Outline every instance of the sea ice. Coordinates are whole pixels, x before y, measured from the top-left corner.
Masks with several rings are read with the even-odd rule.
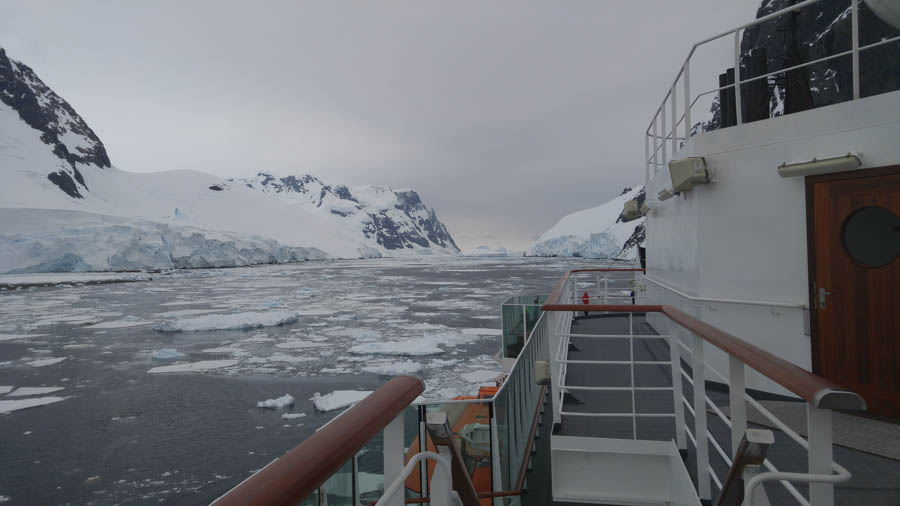
[[[65,389],[65,387],[21,387],[13,392],[8,394],[9,397],[27,397],[47,394],[60,391]]]
[[[305,413],[285,413],[280,416],[284,419],[295,419],[303,417],[307,416],[306,415]]]
[[[63,397],[50,396],[52,397],[42,397],[25,399],[7,400],[0,400],[0,413],[5,413],[55,403],[66,399]]]
[[[496,336],[502,335],[502,329],[474,328],[465,328],[460,331],[466,334],[473,335]]]
[[[132,317],[127,317],[123,319],[103,322],[87,326],[86,328],[97,329],[109,329],[126,328],[146,325],[152,323],[151,321],[144,320]]]
[[[353,346],[347,350],[351,353],[360,354],[404,355],[413,356],[440,354],[445,351],[429,340],[419,340],[411,341],[391,341],[363,343]]]
[[[39,359],[34,361],[28,362],[25,364],[35,367],[42,367],[51,365],[56,364],[63,361],[69,357],[49,357],[47,358]]]
[[[16,387],[13,386],[0,386],[0,395],[6,394],[7,393],[11,391]]]
[[[350,406],[360,401],[373,392],[371,391],[337,390],[323,396],[316,392],[311,399],[314,403],[315,409],[322,412],[326,412]]]
[[[150,369],[147,373],[163,373],[186,372],[199,372],[228,367],[238,364],[239,360],[208,360],[203,361],[155,367]]]
[[[163,348],[152,353],[151,356],[152,359],[161,360],[170,360],[180,358],[186,355],[173,348]]]
[[[219,347],[206,349],[201,352],[207,353],[211,353],[215,354],[222,353],[226,354],[240,352],[244,351],[241,347],[228,346]]]
[[[248,312],[220,315],[210,315],[191,318],[171,320],[166,321],[153,327],[156,331],[167,332],[194,331],[223,330],[245,330],[263,327],[283,325],[296,322],[298,318],[297,313],[286,311],[271,311],[269,312]]]
[[[0,342],[14,340],[30,338],[44,336],[48,334],[8,334],[0,333]]]
[[[387,376],[404,375],[414,374],[422,370],[422,365],[416,362],[409,360],[404,361],[388,362],[375,363],[362,368],[363,371],[375,374]]]
[[[492,381],[497,378],[500,374],[496,371],[484,370],[479,370],[471,372],[460,374],[461,378],[471,383],[483,383]]]
[[[278,398],[257,402],[257,408],[276,409],[282,408],[294,405],[295,401],[294,397],[286,393],[284,396]]]

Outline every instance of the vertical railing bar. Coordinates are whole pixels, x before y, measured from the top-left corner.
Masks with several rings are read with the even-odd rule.
[[[660,118],[660,133],[662,134],[661,145],[662,162],[663,166],[667,166],[668,156],[667,158],[666,143],[666,118],[665,99],[661,107]]]
[[[632,410],[633,439],[637,441],[637,434],[636,423],[637,415],[635,383],[635,367],[634,363],[635,359],[634,354],[634,338],[633,317],[634,313],[628,313],[629,315],[630,356],[631,386]]]
[[[645,135],[645,186],[649,182],[650,172],[649,144],[649,135]]]
[[[659,163],[658,142],[658,133],[657,124],[658,114],[653,117],[653,154],[654,170],[654,174],[658,171]]]
[[[859,53],[859,35],[858,4],[858,0],[851,0],[851,14],[852,36],[852,68],[853,90],[853,99],[857,101],[860,97],[860,76]]]
[[[677,149],[677,98],[675,93],[677,80],[673,84],[670,91],[671,101],[671,123],[672,127],[671,134],[671,154],[674,159]]]
[[[741,84],[740,59],[740,30],[735,30],[734,51],[734,83],[736,118],[736,124],[740,126],[743,122],[742,115],[742,104],[740,82]]]
[[[690,114],[692,105],[690,91],[690,57],[685,62],[683,69],[684,106],[685,112],[684,111],[685,127],[685,143],[689,140],[691,136],[692,127]]]
[[[736,458],[739,445],[747,429],[746,404],[744,400],[745,390],[745,371],[744,364],[739,359],[732,355],[729,355],[729,388],[732,450],[732,457]]]
[[[808,460],[809,474],[831,474],[831,468],[833,459],[832,436],[832,412],[827,409],[821,409],[808,402],[807,406],[809,455]],[[809,483],[809,496],[810,504],[817,506],[834,506],[833,483]]]
[[[673,384],[673,395],[676,430],[676,444],[680,450],[686,450],[685,423],[684,407],[682,402],[683,396],[683,383],[681,377],[682,371],[680,353],[680,345],[675,341],[679,339],[671,329],[672,324],[669,322],[669,336],[670,356],[672,364],[671,369],[671,373]]]
[[[697,456],[697,466],[698,492],[702,500],[711,500],[711,491],[709,475],[709,451],[707,439],[707,419],[705,405],[705,380],[704,341],[698,336],[691,332],[692,344],[693,401],[695,428],[695,436]]]

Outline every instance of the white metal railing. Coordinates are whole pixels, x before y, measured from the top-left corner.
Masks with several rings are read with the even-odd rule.
[[[395,504],[404,504],[405,482],[410,475],[420,467],[420,463],[427,459],[435,461],[440,472],[436,472],[432,475],[429,486],[429,504],[437,506],[450,506],[454,504],[452,492],[452,473],[449,459],[437,453],[428,451],[418,453],[409,460],[398,477],[387,488],[381,498],[376,502],[375,506],[391,506]]]
[[[741,79],[741,34],[744,30],[817,3],[822,0],[807,0],[796,4],[695,43],[691,48],[685,60],[655,113],[645,133],[645,182],[663,166],[673,159],[679,147],[678,142],[686,140],[692,136],[691,109],[701,97],[728,89],[733,89],[736,125],[743,124],[741,85],[838,58],[851,56],[852,64],[853,100],[860,99],[860,71],[859,52],[899,41],[900,36],[877,41],[863,46],[859,46],[859,0],[849,0],[851,24],[851,49],[800,64],[745,79]],[[718,87],[692,95],[690,80],[690,69],[691,59],[699,47],[730,35],[734,35],[734,83]],[[680,115],[676,90],[680,82],[683,92]],[[683,127],[682,135],[677,134],[679,127]],[[667,104],[670,120],[667,124]],[[671,151],[666,150],[668,143]]]
[[[696,451],[698,496],[706,500],[711,499],[713,483],[721,491],[722,482],[710,462],[709,447],[729,468],[747,427],[747,404],[751,405],[789,438],[808,452],[808,473],[782,472],[769,460],[763,461],[767,472],[760,473],[745,483],[745,504],[749,504],[756,488],[766,481],[778,481],[800,505],[833,506],[833,484],[848,481],[852,477],[845,468],[833,461],[831,409],[808,402],[808,438],[803,438],[746,392],[745,364],[734,355],[730,355],[728,375],[724,375],[712,368],[704,358],[708,342],[668,317],[669,328],[661,335],[634,335],[634,313],[629,312],[629,334],[574,334],[563,326],[571,327],[573,312],[553,311],[544,314],[553,315],[561,322],[553,329],[550,342],[555,342],[553,362],[557,363],[558,372],[554,376],[554,422],[562,422],[565,416],[632,417],[633,438],[637,438],[636,420],[641,417],[674,418],[676,441],[679,450],[686,450],[688,439]],[[564,392],[571,390],[632,391],[632,413],[581,413],[562,410]],[[614,365],[631,364],[630,387],[580,387],[566,384],[566,365],[577,364]],[[567,360],[568,341],[569,337],[590,338],[627,338],[631,344],[629,360]],[[673,391],[673,413],[636,413],[634,392],[644,390]],[[673,379],[671,387],[635,387],[634,366],[642,364],[669,365]],[[665,340],[669,348],[669,361],[635,361],[634,341],[643,338]],[[712,380],[729,386],[730,416],[726,416],[706,392],[707,373],[713,376]],[[707,407],[731,430],[731,451],[717,441],[708,426]],[[809,483],[809,499],[798,490],[794,483]],[[681,377],[691,385],[690,394],[683,392]],[[685,407],[693,419],[693,428],[686,423]],[[690,364],[690,371],[682,365],[682,355]],[[571,303],[560,299],[560,304]]]

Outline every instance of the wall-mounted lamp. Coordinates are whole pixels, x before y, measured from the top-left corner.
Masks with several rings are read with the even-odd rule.
[[[778,166],[777,170],[780,176],[785,178],[790,177],[794,177],[825,174],[853,170],[859,168],[862,164],[860,155],[857,153],[849,153],[842,156],[820,159],[814,159],[810,161],[789,164],[787,163]]]
[[[673,191],[667,188],[658,192],[657,196],[659,200],[660,201],[664,201],[669,199],[675,195]]]
[[[707,163],[703,157],[689,157],[684,159],[670,161],[668,165],[674,191],[681,192],[686,192],[698,185],[707,184],[710,180]]]
[[[627,222],[641,217],[640,207],[637,200],[629,200],[625,202],[624,207],[622,214],[623,221]]]

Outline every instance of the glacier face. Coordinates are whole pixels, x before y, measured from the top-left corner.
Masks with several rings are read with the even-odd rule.
[[[637,247],[644,242],[644,217],[625,223],[622,213],[625,201],[634,199],[643,204],[645,191],[643,186],[628,187],[617,197],[599,206],[574,213],[564,217],[553,227],[544,233],[527,252],[525,256],[553,256],[616,259],[636,259]]]
[[[412,254],[457,254],[459,250],[445,226],[413,190],[393,190],[387,187],[330,185],[311,175],[277,177],[262,172],[253,178],[226,180],[203,172],[181,170],[152,173],[131,173],[112,166],[101,141],[69,104],[45,85],[29,67],[13,60],[0,50],[0,210],[19,210],[20,222],[12,233],[7,213],[0,229],[0,272],[69,271],[231,266],[322,258],[366,258]],[[23,253],[31,251],[34,261],[25,266]],[[49,226],[40,219],[68,225],[62,228]]]

